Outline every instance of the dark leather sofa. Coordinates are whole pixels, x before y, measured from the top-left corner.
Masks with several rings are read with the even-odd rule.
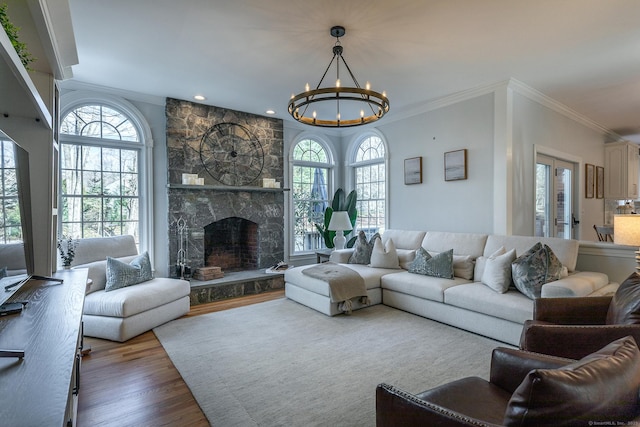
[[[640,390],[640,352],[633,337],[626,337],[610,344],[579,361],[506,348],[498,348],[493,351],[492,356],[489,381],[476,377],[464,378],[415,395],[386,384],[378,385],[376,391],[376,418],[378,427],[406,426],[523,426],[602,425],[640,425],[640,406],[638,402],[638,394]]]

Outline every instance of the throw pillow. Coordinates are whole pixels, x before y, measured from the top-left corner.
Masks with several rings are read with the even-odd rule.
[[[562,271],[562,264],[549,247],[539,242],[515,260],[512,264],[512,275],[514,283],[517,289],[529,298],[533,299],[541,297],[542,286],[546,283],[559,279]]]
[[[481,281],[482,277],[484,273],[484,269],[486,264],[486,260],[490,257],[495,257],[504,254],[506,251],[503,245],[497,250],[493,253],[487,257],[483,256],[478,257],[475,261],[474,274],[474,281]]]
[[[381,239],[376,239],[373,246],[369,267],[383,268],[396,269],[400,268],[398,256],[393,240],[390,238],[384,246]]]
[[[608,425],[624,425],[635,416],[638,402],[638,390],[640,386],[640,352],[634,339],[628,336],[613,342],[597,352],[575,362],[558,369],[533,369],[514,392],[505,411],[504,426],[560,426],[589,425],[606,420]]]
[[[615,293],[610,304],[606,320],[606,324],[640,324],[640,275],[635,271],[621,284]]]
[[[470,280],[473,279],[474,269],[474,263],[473,258],[469,255],[453,255],[453,262],[454,276]],[[429,251],[429,253],[432,257],[438,254],[440,252],[435,252]]]
[[[453,266],[453,249],[448,251],[439,253],[433,257],[422,247],[417,250],[415,259],[409,266],[408,272],[436,277],[451,279],[454,277]]]
[[[374,234],[368,242],[364,231],[359,231],[356,241],[354,245],[354,250],[350,257],[348,261],[349,264],[365,264],[365,265],[370,263],[371,254],[375,240],[380,238],[379,232]]]
[[[416,254],[416,250],[412,249],[402,249],[396,248],[398,256],[400,267],[407,270],[409,266],[414,259]]]
[[[151,265],[148,253],[147,251],[135,258],[128,264],[111,257],[107,257],[106,273],[107,281],[105,287],[105,291],[110,291],[144,282],[153,279],[152,274]]]
[[[486,259],[485,266],[481,282],[500,294],[507,292],[512,283],[512,269],[511,264],[516,258],[515,248],[511,250],[503,254],[495,256],[493,255]]]

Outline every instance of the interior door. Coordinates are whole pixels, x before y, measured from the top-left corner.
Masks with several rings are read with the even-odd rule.
[[[564,160],[543,155],[538,155],[536,163],[536,192],[535,215],[535,235],[541,237],[556,237],[568,239],[574,238],[574,230],[577,223],[574,217],[574,199],[576,194],[575,174],[576,164]]]

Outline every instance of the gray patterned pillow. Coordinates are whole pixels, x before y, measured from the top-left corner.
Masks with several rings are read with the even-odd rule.
[[[438,253],[432,257],[424,248],[420,247],[417,251],[414,261],[409,265],[408,272],[413,273],[442,278],[451,279],[454,277],[453,262],[453,249],[443,252]]]
[[[560,261],[548,246],[539,242],[516,259],[511,265],[513,281],[517,289],[529,298],[533,299],[541,297],[541,292],[542,286],[546,283],[557,280],[561,277],[563,267]]]
[[[111,257],[107,257],[106,274],[107,281],[105,287],[105,291],[110,291],[144,282],[152,279],[152,270],[148,253],[147,251],[135,258],[128,264]]]
[[[354,245],[354,250],[350,257],[348,261],[349,264],[365,264],[365,265],[370,263],[371,255],[375,241],[375,240],[380,238],[379,233],[375,233],[367,243],[367,240],[364,231],[359,231],[356,241]]]

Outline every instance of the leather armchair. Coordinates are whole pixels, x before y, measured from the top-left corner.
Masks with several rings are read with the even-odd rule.
[[[570,358],[579,359],[596,351],[612,341],[625,336],[633,336],[636,342],[640,342],[640,324],[606,324],[607,315],[612,299],[611,295],[601,297],[555,298],[539,298],[534,301],[534,319],[525,321],[520,341],[520,348],[523,350]]]
[[[384,383],[377,386],[376,395],[376,413],[377,427],[409,426],[501,426],[507,405],[513,393],[530,371],[534,369],[552,369],[564,366],[575,361],[572,360],[506,348],[495,348],[492,353],[489,381],[476,377],[467,377],[415,395]]]
[[[408,426],[517,426],[521,427],[599,425],[640,425],[640,405],[638,398],[640,387],[640,352],[633,337],[625,337],[611,343],[579,361],[506,348],[496,348],[492,355],[489,381],[476,377],[467,377],[414,395],[387,384],[378,385],[376,391],[376,419],[378,427]]]

